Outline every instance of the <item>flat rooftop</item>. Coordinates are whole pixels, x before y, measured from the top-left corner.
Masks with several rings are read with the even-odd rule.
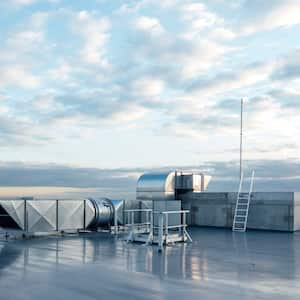
[[[231,230],[207,228],[190,228],[189,230],[194,240],[192,244],[178,244],[165,248],[164,252],[158,253],[157,246],[144,246],[140,244],[128,244],[121,239],[106,233],[76,236],[41,238],[19,241],[0,242],[0,283],[1,299],[25,300],[44,299],[42,300],[94,299],[242,299],[300,299],[300,233],[287,233],[256,231],[249,231],[245,234],[241,233],[232,234]]]

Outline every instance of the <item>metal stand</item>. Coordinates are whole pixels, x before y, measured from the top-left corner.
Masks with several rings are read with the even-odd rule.
[[[126,210],[125,213],[127,213],[129,217],[129,223],[125,225],[129,228],[129,233],[126,239],[127,242],[140,242],[146,245],[154,244],[158,244],[158,249],[160,253],[164,246],[178,242],[184,242],[188,241],[192,242],[192,239],[188,232],[187,233],[186,214],[190,212],[188,210],[170,211],[157,212],[150,209],[138,209],[134,210]],[[169,214],[176,214],[182,216],[180,224],[169,224]],[[135,223],[134,221],[137,214],[141,214],[142,212],[146,212],[146,222],[141,222]],[[156,215],[158,219],[158,225],[154,225],[154,216]]]

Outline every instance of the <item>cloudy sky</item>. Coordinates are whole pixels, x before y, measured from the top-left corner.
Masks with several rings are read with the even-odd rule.
[[[285,190],[295,190],[300,184],[299,140],[300,123],[297,119],[300,111],[300,0],[212,0],[208,1],[184,0],[142,0],[138,1],[104,0],[0,0],[0,174],[0,185],[45,185],[87,187],[108,185],[104,178],[117,178],[121,184],[127,185],[125,178],[136,178],[141,171],[169,167],[204,169],[219,180],[238,176],[239,118],[239,101],[242,96],[245,100],[245,157],[247,166],[258,170],[258,176],[272,183],[269,188],[280,185]],[[89,180],[93,176],[99,180]]]

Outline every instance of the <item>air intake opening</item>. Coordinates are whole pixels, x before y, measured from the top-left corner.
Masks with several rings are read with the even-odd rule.
[[[15,229],[21,229],[18,225],[14,220],[14,219],[10,217],[10,216],[4,208],[0,205],[0,227],[10,228]]]

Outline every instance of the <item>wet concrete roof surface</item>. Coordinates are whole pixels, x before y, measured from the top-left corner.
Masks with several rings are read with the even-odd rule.
[[[145,246],[138,244],[129,244],[106,233],[88,236],[57,238],[45,238],[23,241],[0,242],[0,299],[16,300],[53,299],[73,300],[82,299],[245,299],[300,299],[300,234],[250,231],[245,235],[240,233],[232,234],[231,230],[191,228],[190,231],[194,240],[193,244],[178,244],[168,248],[159,255],[157,247]]]

